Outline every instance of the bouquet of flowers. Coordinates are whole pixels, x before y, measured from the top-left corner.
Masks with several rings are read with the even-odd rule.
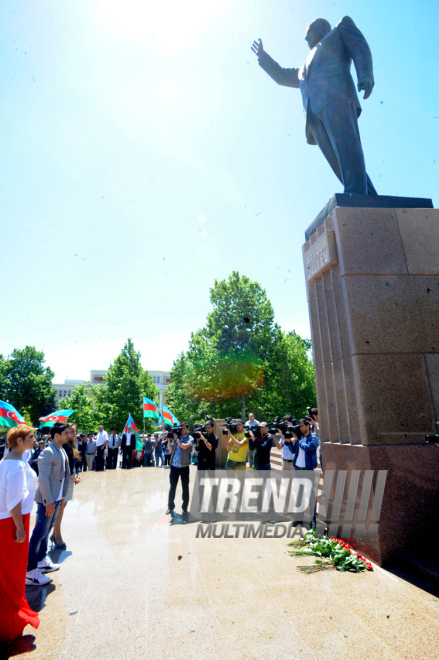
[[[313,566],[298,566],[298,569],[306,573],[311,573],[334,568],[340,571],[360,572],[364,570],[373,571],[372,564],[363,557],[360,553],[356,553],[344,540],[336,538],[322,537],[316,537],[314,529],[311,529],[299,540],[287,544],[296,548],[288,553],[292,556],[313,556],[317,557]]]

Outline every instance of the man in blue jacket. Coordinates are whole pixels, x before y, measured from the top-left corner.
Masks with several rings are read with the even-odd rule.
[[[310,430],[310,422],[305,419],[301,419],[299,422],[302,437],[294,441],[294,466],[296,470],[314,470],[317,466],[317,449],[319,448],[320,444],[319,440],[316,435],[312,434]]]
[[[294,441],[294,470],[314,470],[317,466],[317,450],[320,446],[320,442],[316,435],[312,434],[310,430],[310,422],[306,419],[302,418],[299,422],[302,437]],[[314,528],[316,523],[316,507],[315,505],[313,519],[312,521]],[[295,521],[292,523],[294,527],[302,523],[302,521]]]

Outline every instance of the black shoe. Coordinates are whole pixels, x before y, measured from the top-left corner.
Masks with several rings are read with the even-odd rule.
[[[169,506],[166,512],[166,514],[168,514],[173,515],[174,511],[174,509],[171,509]]]
[[[184,516],[188,516],[188,510],[183,508],[182,511],[182,515]]]
[[[52,549],[62,550],[66,550],[67,548],[66,544],[63,542],[62,544],[58,544],[55,539],[54,535],[53,534],[50,536],[50,540],[52,543]]]

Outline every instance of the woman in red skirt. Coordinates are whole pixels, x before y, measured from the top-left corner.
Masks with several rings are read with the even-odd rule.
[[[38,629],[40,621],[38,614],[29,608],[25,595],[25,581],[27,566],[29,542],[29,522],[35,494],[36,474],[22,458],[24,452],[34,446],[34,428],[21,424],[9,430],[7,436],[11,450],[4,459],[0,461],[0,615],[0,642],[9,642],[22,635],[24,627],[29,624]]]

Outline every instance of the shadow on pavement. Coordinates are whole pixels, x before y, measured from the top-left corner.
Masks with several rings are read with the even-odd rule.
[[[0,660],[7,660],[12,657],[33,651],[36,649],[36,645],[34,643],[35,639],[35,635],[25,635],[21,637],[7,645],[1,644],[0,647]]]

